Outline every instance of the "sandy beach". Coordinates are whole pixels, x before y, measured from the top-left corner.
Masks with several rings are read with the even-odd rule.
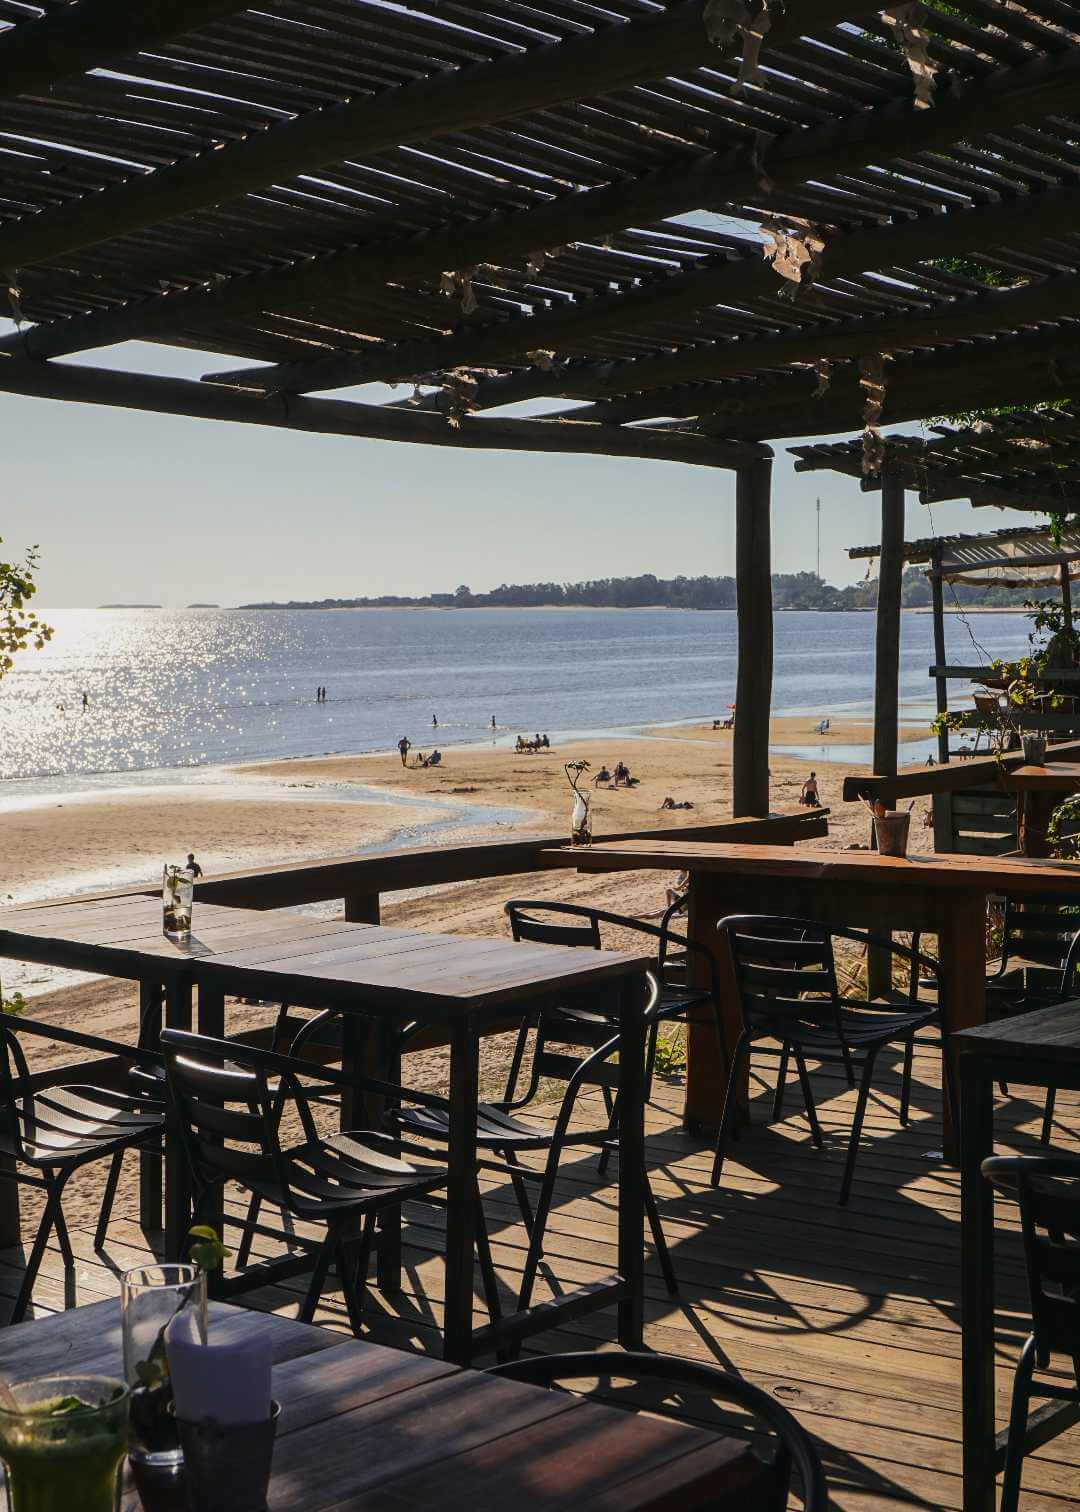
[[[629,789],[595,788],[594,827],[597,834],[719,821],[731,815],[731,740],[699,725],[643,739],[601,735],[543,753],[522,755],[502,747],[452,747],[438,768],[403,767],[397,752],[258,763],[216,773],[207,782],[19,802],[8,795],[0,816],[4,861],[2,892],[20,900],[157,879],[161,860],[195,851],[207,873],[318,856],[338,855],[382,844],[404,845],[430,836],[432,824],[447,843],[489,831],[504,835],[566,828],[570,802],[563,762],[585,758],[594,773],[623,759],[639,782]],[[554,897],[595,904],[638,917],[656,917],[663,907],[668,876],[652,872],[587,876],[555,870],[530,877],[496,878],[385,897],[383,922],[472,935],[505,936],[503,905],[509,897]],[[13,978],[10,963],[0,962],[0,971],[31,996],[34,1017],[122,1040],[133,1037],[137,998],[131,983],[68,976],[60,989],[50,985],[49,973],[32,966]],[[822,801],[831,808],[829,838],[815,843],[837,849],[867,841],[868,820],[862,805],[842,803],[840,768],[818,772]],[[801,761],[775,756],[771,763],[773,809],[795,810],[809,767]],[[70,1221],[88,1220],[100,1195],[99,1172],[89,1171],[74,1184],[67,1200]],[[445,1077],[445,1053],[433,1050],[410,1059],[410,1082],[437,1088]],[[508,1050],[497,1040],[485,1042],[482,1073],[489,1088],[497,1083]],[[273,1010],[230,1004],[228,1025],[233,1030],[265,1021]],[[134,1218],[137,1202],[133,1161],[119,1193],[118,1211]],[[71,1058],[66,1052],[34,1045],[32,1061],[42,1067]],[[912,848],[930,849],[930,832],[921,826],[921,803],[912,826]],[[694,804],[688,810],[662,811],[665,796]],[[384,801],[362,801],[375,788]]]

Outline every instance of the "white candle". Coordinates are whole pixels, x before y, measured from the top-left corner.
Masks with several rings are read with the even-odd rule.
[[[191,1313],[182,1311],[169,1326],[165,1339],[177,1417],[189,1423],[212,1419],[224,1424],[249,1424],[266,1421],[270,1416],[272,1351],[269,1335],[261,1331],[232,1342],[202,1344],[198,1337]]]

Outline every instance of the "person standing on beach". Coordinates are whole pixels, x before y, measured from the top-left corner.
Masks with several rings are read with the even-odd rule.
[[[398,743],[398,748],[401,758],[401,762],[404,768],[407,764],[408,753],[411,747],[411,743],[407,737],[403,736]]]
[[[187,860],[187,869],[191,872],[194,879],[197,879],[203,876],[203,870],[196,859],[194,853],[188,853]]]
[[[491,717],[491,728],[493,731],[497,729],[496,720],[494,713]]]
[[[437,728],[438,724],[437,715],[433,713],[432,720],[432,724],[433,728]]]
[[[89,706],[89,697],[88,692],[84,690],[82,693],[82,709],[85,713]]]

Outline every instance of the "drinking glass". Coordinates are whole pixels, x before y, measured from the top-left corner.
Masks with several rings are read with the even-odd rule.
[[[163,872],[163,931],[170,938],[185,940],[190,937],[191,929],[194,877],[193,870],[175,865],[165,865]]]
[[[207,1335],[207,1305],[206,1272],[192,1264],[168,1264],[135,1268],[122,1275],[122,1300],[124,1373],[130,1392],[130,1458],[135,1462],[155,1467],[177,1466],[182,1458],[173,1406],[173,1393],[166,1352],[166,1330],[173,1319],[186,1310],[192,1312],[197,1338],[205,1344]]]
[[[0,1454],[6,1473],[9,1512],[116,1512],[120,1505],[121,1473],[128,1441],[129,1393],[123,1383],[103,1376],[47,1376],[9,1387],[0,1399]]]

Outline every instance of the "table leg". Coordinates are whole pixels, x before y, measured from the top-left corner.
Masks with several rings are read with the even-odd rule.
[[[19,1245],[21,1241],[21,1219],[19,1189],[14,1177],[17,1166],[13,1158],[6,1156],[0,1156],[0,1172],[5,1173],[0,1181],[0,1248]]]
[[[993,1085],[988,1071],[973,1054],[959,1057],[961,1109],[961,1309],[963,1377],[963,1512],[992,1512],[995,1504],[994,1327],[994,1201],[992,1189],[981,1173],[981,1162],[993,1149]]]
[[[728,1066],[742,1028],[742,1016],[729,952],[723,949],[716,928],[718,919],[733,910],[721,880],[700,871],[691,875],[687,936],[710,951],[718,963],[721,996],[720,1011],[721,1024],[728,1060],[718,1042],[715,1017],[711,1007],[703,1011],[696,1010],[687,1027],[687,1065],[684,1122],[688,1130],[696,1135],[717,1131],[727,1083]],[[690,957],[693,986],[711,986],[711,978],[694,951]],[[744,1077],[740,1090],[741,1105],[746,1106],[749,1080]]]
[[[626,981],[621,988],[619,1018],[619,1180],[618,1265],[620,1278],[629,1285],[629,1295],[618,1307],[618,1342],[626,1349],[641,1350],[643,1342],[645,1148],[644,1143],[645,1041],[643,1011],[646,999],[644,979],[636,978]]]
[[[190,1175],[182,1139],[173,1110],[169,1105],[166,1116],[165,1155],[165,1222],[164,1253],[166,1261],[174,1261],[179,1258],[191,1220],[191,1188]],[[190,1031],[192,1024],[192,989],[189,981],[168,983],[165,996],[165,1017],[167,1027]]]
[[[478,1090],[478,1040],[472,1023],[464,1020],[454,1023],[450,1044],[449,1133],[448,1163],[444,1358],[465,1367],[471,1362],[473,1319],[473,1263],[475,1240],[474,1200]]]
[[[950,893],[944,896],[938,927],[939,954],[946,1049],[949,1035],[957,1030],[978,1026],[986,1021],[985,975],[986,968],[985,947],[986,897],[981,893]],[[959,1149],[954,1108],[950,1106],[948,1079],[943,1065],[943,1146],[946,1159],[954,1162],[958,1159]]]
[[[161,1157],[157,1152],[141,1151],[139,1157],[140,1224],[144,1231],[158,1231],[162,1225],[163,1167]],[[163,1000],[163,988],[160,981],[146,981],[139,984],[139,1024],[137,1042],[140,1047],[153,1051],[159,1050]]]

